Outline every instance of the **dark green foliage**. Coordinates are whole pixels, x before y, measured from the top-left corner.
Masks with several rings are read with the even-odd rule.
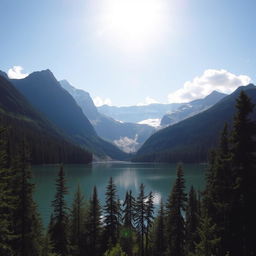
[[[6,129],[0,128],[0,185],[0,255],[4,255],[9,256],[13,255],[13,251],[11,247],[10,243],[12,239],[12,221],[11,216],[13,209],[12,203],[13,203],[12,191],[10,187],[10,182],[12,179],[12,173],[8,167],[8,156],[6,148],[6,140],[2,139],[3,135],[6,133]]]
[[[120,245],[121,244],[116,244],[116,245],[109,249],[104,253],[104,256],[126,256],[128,255],[124,252],[123,251]]]
[[[188,202],[186,210],[186,219],[185,223],[186,237],[186,253],[194,253],[195,251],[195,242],[199,241],[198,236],[197,230],[199,223],[199,211],[198,207],[199,207],[196,193],[193,187],[193,185],[190,190],[188,198]]]
[[[53,252],[54,252],[61,255],[62,256],[66,256],[69,254],[69,250],[68,229],[67,231],[68,225],[68,209],[66,205],[65,199],[65,195],[66,195],[68,191],[66,185],[64,170],[63,171],[63,167],[61,164],[57,179],[56,180],[56,191],[55,198],[52,202],[53,210],[52,222],[49,229],[50,237],[53,244]]]
[[[83,244],[82,238],[83,234],[83,230],[85,215],[85,206],[84,195],[83,197],[79,184],[78,187],[74,197],[72,206],[71,210],[70,223],[70,252],[73,256],[77,256],[81,255]]]
[[[140,188],[140,192],[137,198],[135,208],[135,219],[134,217],[135,222],[135,226],[137,231],[139,235],[140,249],[140,255],[143,256],[145,255],[145,250],[144,241],[147,230],[146,222],[147,212],[147,206],[146,201],[147,197],[144,190],[145,189],[143,184],[141,184]]]
[[[9,159],[14,159],[19,152],[19,144],[21,144],[24,137],[27,142],[30,152],[31,164],[56,163],[62,162],[65,163],[88,163],[92,161],[92,155],[79,147],[72,144],[66,135],[65,135],[53,125],[30,105],[24,97],[17,91],[9,80],[0,75],[0,122],[2,126],[8,127]]]
[[[123,213],[123,220],[124,226],[129,227],[127,228],[133,229],[134,211],[135,211],[134,206],[135,208],[135,199],[132,195],[132,191],[130,189],[129,193],[127,190],[126,195],[123,205],[124,208]]]
[[[165,228],[165,219],[164,206],[162,201],[161,200],[160,208],[158,213],[158,217],[156,219],[154,231],[154,233],[152,245],[152,255],[157,256],[164,256],[164,254],[166,250],[167,244],[166,245]]]
[[[221,135],[219,148],[213,152],[211,156],[211,160],[208,171],[207,178],[207,182],[206,191],[204,197],[204,206],[207,213],[211,218],[216,225],[216,230],[217,234],[221,239],[220,247],[219,251],[223,254],[228,251],[232,245],[232,239],[230,239],[230,225],[231,203],[231,199],[233,196],[232,174],[231,163],[231,155],[229,150],[228,135],[227,125],[225,125]]]
[[[149,255],[149,240],[150,230],[152,227],[153,222],[154,218],[154,199],[153,194],[154,193],[150,192],[147,198],[146,205],[146,219],[145,217],[146,224],[145,245],[145,251],[146,255]]]
[[[90,200],[89,205],[88,213],[86,219],[85,235],[84,236],[85,238],[84,243],[86,240],[86,247],[87,247],[85,251],[91,256],[99,256],[100,254],[101,246],[100,242],[101,242],[102,231],[101,216],[101,208],[100,206],[96,187],[94,187],[93,192],[93,194]]]
[[[130,190],[131,191],[127,191],[123,205],[124,209],[123,210],[123,216],[122,220],[123,222],[123,226],[120,231],[120,242],[123,249],[129,256],[132,255],[133,244],[134,232],[135,230],[133,225],[135,210],[135,200],[133,196],[132,195],[132,191]]]
[[[167,255],[181,256],[185,255],[185,226],[184,219],[182,213],[186,208],[186,200],[187,200],[185,192],[184,193],[185,188],[184,173],[181,165],[178,165],[177,170],[177,176],[176,181],[171,193],[166,207],[167,211],[167,226],[166,230],[167,240]]]
[[[40,254],[42,238],[41,229],[41,222],[38,214],[36,208],[36,206],[33,200],[32,195],[35,186],[31,182],[31,172],[28,166],[29,155],[25,141],[24,140],[20,147],[20,151],[19,155],[15,159],[13,165],[14,178],[12,186],[12,191],[14,199],[14,203],[13,218],[14,222],[12,224],[13,234],[13,238],[11,243],[14,251],[19,255],[24,256],[35,256]]]
[[[196,245],[195,253],[193,253],[189,255],[198,256],[207,256],[218,255],[222,255],[224,256],[226,254],[219,254],[218,250],[220,241],[220,239],[217,235],[216,224],[213,224],[211,218],[206,215],[200,220],[200,225],[198,229],[198,233],[200,242],[196,243],[195,247]]]
[[[255,184],[256,174],[256,154],[255,156],[256,149],[255,145],[256,133],[256,124],[250,118],[255,106],[244,92],[241,92],[236,104],[237,112],[234,119],[234,123],[231,138],[232,168],[233,188],[232,213],[231,221],[232,231],[232,238],[234,245],[230,255],[256,255],[255,238],[256,221],[254,221],[256,214],[256,210],[254,206],[256,205],[256,188]]]
[[[216,236],[221,238],[219,245],[219,252],[222,256],[229,252],[234,256],[249,255],[255,255],[254,233],[256,226],[253,220],[256,214],[253,206],[256,202],[255,196],[256,192],[255,185],[256,171],[255,142],[256,128],[255,123],[251,121],[252,114],[254,105],[242,90],[238,98],[236,106],[237,112],[234,118],[233,130],[232,128],[230,139],[228,135],[227,126],[225,126],[222,133],[219,147],[212,154],[207,177],[207,184],[204,199],[204,206],[206,213],[215,225]]]
[[[119,224],[118,222],[119,216],[119,212],[116,191],[116,187],[113,181],[112,176],[109,181],[109,183],[106,190],[106,204],[104,208],[104,215],[105,233],[104,231],[105,242],[108,241],[110,245],[114,246],[117,242],[118,236],[118,228]]]

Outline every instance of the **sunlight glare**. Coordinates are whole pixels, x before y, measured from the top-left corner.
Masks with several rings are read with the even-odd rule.
[[[118,42],[123,47],[134,48],[138,48],[145,47],[161,38],[163,34],[166,19],[165,10],[165,0],[106,0],[102,10],[101,21],[101,29],[102,35],[107,35],[111,41]]]

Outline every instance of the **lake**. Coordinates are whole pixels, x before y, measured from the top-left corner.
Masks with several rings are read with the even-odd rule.
[[[107,185],[110,177],[113,177],[115,185],[116,183],[118,195],[121,201],[123,201],[127,190],[132,190],[134,196],[138,196],[139,187],[142,182],[145,186],[146,192],[152,191],[154,195],[154,200],[156,207],[159,205],[161,199],[166,200],[171,190],[176,178],[176,165],[172,164],[133,163],[123,162],[113,162],[109,163],[95,163],[88,165],[64,165],[64,170],[66,175],[67,185],[69,192],[66,198],[69,207],[71,205],[73,197],[79,183],[87,201],[91,194],[93,188],[96,184],[98,190],[98,194],[101,204],[104,205],[105,191]],[[42,165],[38,166],[32,166],[33,180],[36,186],[34,196],[36,202],[43,221],[44,226],[47,226],[49,221],[52,210],[51,206],[51,202],[54,198],[55,192],[55,182],[59,169],[59,165]],[[185,175],[186,185],[186,191],[188,192],[192,184],[196,190],[200,190],[202,191],[205,185],[205,171],[206,165],[198,164],[184,164],[183,166]]]

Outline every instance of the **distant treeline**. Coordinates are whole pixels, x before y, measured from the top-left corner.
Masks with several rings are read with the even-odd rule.
[[[1,141],[0,161],[0,255],[13,256],[76,256],[176,256],[251,256],[256,255],[255,237],[256,223],[255,219],[256,213],[256,188],[255,184],[256,176],[255,123],[250,120],[249,116],[254,107],[246,95],[242,92],[237,101],[237,109],[232,130],[229,134],[226,124],[221,134],[219,145],[211,154],[207,175],[206,189],[200,193],[191,187],[188,196],[185,192],[185,181],[182,165],[177,165],[177,178],[168,198],[167,202],[160,202],[159,212],[155,213],[154,196],[152,192],[146,195],[143,183],[141,184],[139,193],[135,198],[131,191],[127,191],[125,199],[122,203],[118,197],[116,187],[111,177],[106,189],[104,206],[100,206],[96,186],[89,200],[85,200],[79,186],[74,196],[72,207],[68,209],[65,198],[68,192],[63,166],[61,165],[56,181],[56,193],[52,203],[52,216],[46,232],[43,231],[39,215],[32,197],[33,187],[31,180],[30,170],[27,165],[26,143],[21,143],[20,152],[10,165],[5,143]]]
[[[90,163],[92,160],[92,154],[84,149],[72,143],[58,135],[51,134],[40,129],[34,121],[24,120],[17,118],[13,118],[6,115],[2,115],[0,112],[0,126],[6,128],[5,131],[0,134],[0,138],[5,141],[5,146],[8,147],[7,150],[10,159],[14,159],[17,154],[18,154],[20,145],[23,139],[24,141],[25,139],[30,155],[29,163],[33,164],[37,164],[64,163]]]

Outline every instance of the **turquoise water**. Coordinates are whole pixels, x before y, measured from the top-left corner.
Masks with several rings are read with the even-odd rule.
[[[102,205],[104,205],[105,189],[110,177],[112,177],[117,187],[118,195],[121,201],[124,200],[124,197],[127,190],[132,190],[134,196],[137,196],[141,182],[145,185],[146,192],[152,191],[154,194],[154,200],[157,207],[161,199],[166,200],[171,190],[176,178],[176,165],[172,164],[155,164],[115,162],[113,163],[96,163],[89,165],[65,165],[64,170],[66,175],[67,185],[69,192],[66,198],[69,207],[70,206],[75,192],[77,188],[78,184],[80,184],[81,189],[84,194],[86,199],[90,197],[93,187],[97,186],[99,198]],[[32,166],[33,178],[33,182],[36,184],[34,197],[43,220],[44,226],[48,225],[49,219],[52,211],[51,202],[54,198],[55,192],[55,182],[59,167],[58,165],[44,165],[40,166]],[[195,164],[184,164],[183,166],[185,175],[186,185],[187,192],[192,184],[196,190],[203,190],[205,183],[205,165]]]

